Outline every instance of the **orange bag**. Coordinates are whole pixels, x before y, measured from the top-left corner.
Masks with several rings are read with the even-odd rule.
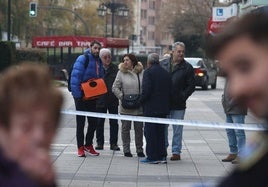
[[[88,100],[93,99],[95,99],[104,94],[107,93],[107,88],[105,83],[103,79],[102,78],[98,78],[96,79],[90,79],[87,81],[83,83],[81,83],[81,88],[84,93],[84,99]]]

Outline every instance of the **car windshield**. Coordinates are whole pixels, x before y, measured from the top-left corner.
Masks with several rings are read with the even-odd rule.
[[[200,60],[200,58],[185,58],[185,60],[191,64],[193,66],[200,66],[200,63],[198,63]]]

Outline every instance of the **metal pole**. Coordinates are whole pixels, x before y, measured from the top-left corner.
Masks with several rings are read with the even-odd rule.
[[[11,32],[11,0],[8,0],[8,21],[7,36],[7,40],[10,41],[11,37],[10,38]]]
[[[112,24],[111,22],[112,26],[112,31],[111,36],[114,37],[114,22],[115,14],[114,16],[115,10],[113,8],[111,12],[112,12]]]
[[[105,25],[106,23],[105,30],[105,37],[107,37],[108,28],[107,27],[108,23],[107,19],[108,17],[106,13],[105,18]]]
[[[134,43],[133,34],[132,37],[132,53],[134,53]]]
[[[114,21],[116,9],[117,8],[114,2],[114,0],[113,0],[110,8],[111,9],[112,17],[112,24],[111,22],[112,26],[112,30],[111,37],[114,38]],[[114,57],[114,50],[115,49],[111,48],[111,53],[113,59]]]

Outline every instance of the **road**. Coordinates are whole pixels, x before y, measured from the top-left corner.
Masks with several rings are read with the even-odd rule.
[[[109,127],[106,119],[105,132],[105,141],[104,150],[100,152],[100,156],[96,157],[87,156],[86,158],[80,158],[75,155],[77,151],[75,134],[76,130],[75,125],[75,116],[71,115],[63,115],[60,127],[58,131],[57,136],[52,146],[51,155],[53,159],[53,163],[57,173],[57,181],[60,186],[66,186],[115,187],[126,186],[131,187],[154,186],[174,187],[179,186],[188,187],[194,184],[209,183],[215,183],[223,176],[227,174],[234,166],[229,163],[224,163],[220,160],[228,154],[228,146],[226,134],[224,129],[184,126],[182,157],[182,161],[170,161],[171,151],[171,147],[168,148],[168,163],[155,165],[141,164],[135,153],[134,132],[132,128],[131,133],[131,149],[134,154],[133,158],[127,158],[123,156],[121,139],[119,130],[119,145],[122,151],[116,152],[109,150]],[[217,84],[217,89],[204,91],[197,88],[193,95],[188,100],[185,120],[195,120],[203,122],[224,122],[225,116],[221,104],[221,96],[223,92],[224,83],[224,79],[219,76]],[[66,88],[60,88],[63,92],[65,96],[64,110],[74,110],[74,105],[72,97]],[[254,123],[259,121],[250,114],[246,118],[246,123]],[[171,145],[172,129],[170,126],[169,131],[169,142]],[[252,135],[252,131],[246,131],[247,138]]]

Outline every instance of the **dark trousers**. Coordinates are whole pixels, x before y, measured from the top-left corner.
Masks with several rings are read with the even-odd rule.
[[[109,119],[110,129],[110,142],[111,146],[113,144],[117,145],[118,137],[118,120],[114,119]],[[104,143],[104,126],[105,118],[99,118],[97,122],[96,134],[97,142],[98,145],[103,145]],[[118,106],[116,105],[112,106],[108,106],[99,108],[97,108],[97,112],[103,113],[107,113],[107,111],[111,114],[118,114]]]
[[[146,141],[146,154],[148,159],[151,160],[161,160],[165,157],[167,156],[167,151],[165,145],[165,124],[149,123],[145,123],[144,132],[145,137]],[[164,118],[167,116],[156,116],[159,117]]]
[[[89,146],[93,144],[94,132],[96,130],[97,122],[97,118],[92,117],[88,117],[77,115],[76,116],[76,134],[77,144],[78,148],[83,145]],[[83,111],[96,112],[96,100],[90,100],[74,99],[75,103],[76,110],[79,111]],[[85,120],[87,117],[88,125],[86,136],[85,143],[84,145],[84,135]]]

